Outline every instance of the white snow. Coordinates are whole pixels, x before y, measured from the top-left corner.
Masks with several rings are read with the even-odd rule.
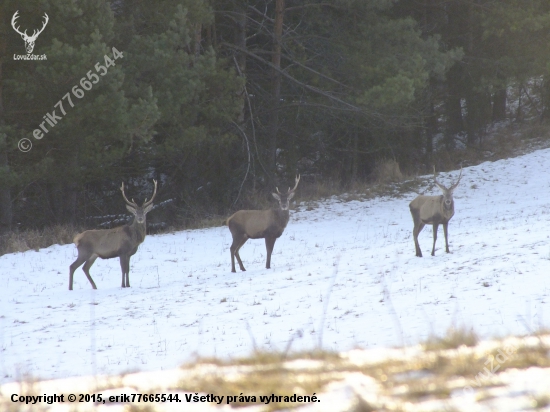
[[[254,349],[297,350],[319,347],[336,351],[415,344],[432,334],[443,335],[451,325],[472,327],[482,338],[528,333],[548,323],[550,280],[550,148],[519,157],[465,168],[461,183],[455,191],[455,215],[449,225],[450,254],[445,254],[442,227],[439,234],[435,256],[431,257],[432,235],[429,225],[419,236],[424,258],[415,258],[409,202],[417,195],[413,192],[401,197],[347,202],[335,197],[308,211],[305,204],[298,204],[282,237],[276,241],[271,269],[265,269],[265,248],[263,240],[249,240],[240,251],[247,272],[231,273],[229,248],[231,237],[227,227],[188,231],[147,237],[131,261],[130,288],[122,290],[119,259],[97,260],[90,272],[99,289],[94,291],[80,268],[75,272],[74,291],[68,291],[68,268],[77,255],[74,244],[0,256],[0,383],[13,382],[27,375],[42,379],[148,370],[171,369],[196,356],[232,357],[250,354]],[[444,185],[457,178],[459,171],[439,176]],[[439,194],[437,187],[431,187],[426,194]]]

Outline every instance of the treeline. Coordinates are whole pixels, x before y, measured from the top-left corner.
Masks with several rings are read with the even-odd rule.
[[[183,226],[191,219],[227,214],[237,207],[253,207],[251,198],[293,181],[294,174],[301,173],[303,182],[327,179],[344,184],[369,178],[379,161],[394,159],[406,170],[421,171],[434,162],[434,153],[451,153],[459,147],[480,145],[488,126],[505,119],[522,119],[522,101],[534,109],[538,120],[544,121],[550,113],[550,3],[546,0],[242,0],[85,0],[74,2],[63,0],[4,0],[0,6],[0,231],[6,231],[68,223],[96,227],[113,224],[125,216],[119,188],[124,180],[129,195],[140,201],[150,193],[152,179],[158,179],[160,208],[151,217],[166,225]],[[36,39],[33,54],[47,56],[46,60],[17,60],[14,55],[27,55],[24,42],[12,25],[15,11],[19,11],[15,26],[29,34],[43,26],[45,12],[50,20]],[[33,148],[24,154],[19,147],[21,139],[29,139]]]

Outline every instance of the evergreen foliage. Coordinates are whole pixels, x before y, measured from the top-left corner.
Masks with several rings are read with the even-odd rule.
[[[225,215],[240,207],[255,207],[249,201],[251,193],[269,193],[275,185],[285,185],[298,172],[307,180],[331,178],[344,184],[368,178],[383,159],[395,159],[404,170],[417,171],[431,166],[441,149],[451,153],[463,146],[479,146],[488,127],[498,121],[524,119],[526,102],[543,122],[550,112],[550,5],[547,1],[405,0],[255,0],[164,0],[153,2],[142,0],[83,0],[75,3],[58,0],[3,1],[0,7],[0,232],[62,224],[75,224],[88,227],[111,226],[126,218],[118,187],[124,180],[135,198],[147,196],[153,178],[158,179],[161,205],[151,216],[152,225],[184,226],[191,219]],[[42,25],[47,12],[49,23],[37,38],[33,54],[46,55],[48,60],[20,60],[13,56],[27,54],[21,36],[10,26],[14,12],[19,11],[18,25],[29,34]],[[34,145],[26,154],[18,149],[18,142],[25,137]],[[521,98],[512,108],[509,98],[511,93]]]

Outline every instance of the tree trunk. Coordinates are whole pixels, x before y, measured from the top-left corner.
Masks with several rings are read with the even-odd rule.
[[[498,90],[493,94],[492,115],[492,120],[493,122],[505,120],[506,118],[506,105],[507,101],[506,88],[502,88]]]
[[[65,215],[65,219],[63,223],[75,224],[76,220],[77,204],[77,192],[79,184],[78,185],[77,180],[70,180],[64,185],[65,197],[65,201],[63,202],[63,206]],[[72,154],[69,160],[69,168],[76,173],[78,166],[78,152],[76,149]]]
[[[447,75],[447,91],[445,101],[445,110],[447,117],[445,135],[447,149],[450,150],[454,149],[454,136],[464,130],[464,122],[462,114],[461,99],[461,69],[457,62],[449,71]]]
[[[546,74],[543,79],[542,98],[542,103],[543,105],[541,117],[541,121],[545,119],[549,119],[550,117],[550,75]]]
[[[432,78],[430,82],[427,89],[426,104],[424,117],[425,141],[425,150],[428,158],[431,158],[433,151],[433,139],[437,131],[437,117],[435,111],[434,95],[436,87],[435,83]]]
[[[359,142],[359,138],[357,129],[352,132],[352,141],[353,147],[352,158],[351,177],[350,181],[353,183],[354,182],[358,179],[359,163],[359,155],[358,150]]]
[[[247,20],[246,7],[237,11],[235,18],[235,23],[236,27],[235,31],[234,40],[235,45],[239,48],[235,53],[235,57],[238,73],[241,77],[245,78],[246,70],[246,54],[240,50],[246,50],[246,40]],[[246,94],[245,88],[244,84],[240,91],[240,113],[238,119],[238,123],[242,125],[245,119]],[[254,119],[250,120],[254,122]]]
[[[273,51],[272,62],[274,68],[272,72],[272,98],[271,111],[269,121],[268,166],[268,172],[272,175],[268,177],[274,185],[275,183],[276,168],[277,156],[277,145],[279,125],[279,111],[281,91],[281,76],[280,72],[281,64],[281,48],[284,10],[285,4],[284,0],[276,0],[276,5],[274,25]]]
[[[6,25],[4,21],[0,21],[0,169],[7,173],[9,170],[7,137],[2,130],[5,123],[3,100],[3,78],[2,67],[4,59],[6,55],[6,35],[5,31]],[[9,185],[5,183],[3,184],[0,183],[0,234],[10,231],[13,217],[12,206],[11,193]]]
[[[197,23],[195,24],[194,33],[194,50],[195,58],[199,58],[201,49],[202,33],[202,25],[201,23]]]

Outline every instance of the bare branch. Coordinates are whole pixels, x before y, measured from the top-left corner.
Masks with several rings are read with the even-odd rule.
[[[224,42],[222,44],[228,47],[242,52],[265,64],[285,77],[295,83],[302,87],[315,93],[323,96],[331,100],[347,107],[351,109],[356,112],[365,112],[365,110],[359,107],[342,100],[334,96],[329,93],[299,81],[285,71],[281,69],[276,67],[274,64],[247,50],[229,43]]]

